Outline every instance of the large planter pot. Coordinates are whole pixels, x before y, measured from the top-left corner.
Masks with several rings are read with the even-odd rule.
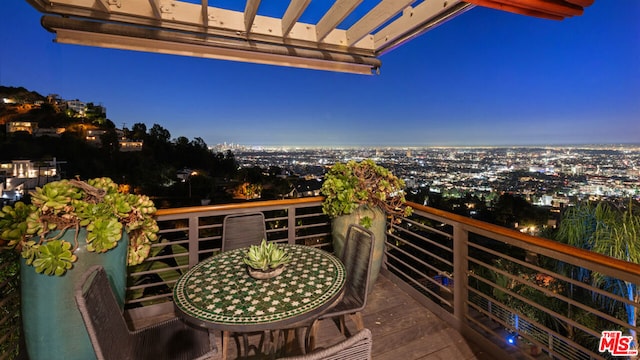
[[[342,215],[337,217],[332,220],[332,238],[334,251],[337,256],[341,258],[348,229],[351,224],[360,224],[360,220],[368,216],[372,219],[372,225],[368,230],[372,231],[375,237],[373,257],[370,272],[369,291],[371,291],[380,271],[382,264],[384,252],[384,244],[386,240],[386,217],[384,212],[379,208],[374,208],[362,206],[352,213],[347,215]]]
[[[77,281],[88,268],[94,265],[104,266],[121,308],[124,302],[126,283],[126,269],[128,238],[126,232],[115,248],[103,253],[87,252],[86,247],[86,231],[81,229],[78,237],[79,247],[75,253],[78,258],[73,267],[62,276],[52,276],[36,273],[34,267],[26,265],[23,258],[21,262],[21,296],[22,318],[28,356],[30,360],[71,360],[75,359],[80,360],[97,359],[82,319],[75,302],[74,288]],[[62,239],[74,243],[75,230],[66,232]]]

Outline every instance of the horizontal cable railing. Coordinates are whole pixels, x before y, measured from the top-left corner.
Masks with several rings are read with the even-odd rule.
[[[489,341],[506,351],[524,358],[533,358],[542,352],[550,358],[567,359],[602,359],[612,355],[599,347],[603,331],[619,331],[637,344],[636,317],[640,306],[636,285],[640,283],[640,266],[516,231],[411,203],[415,213],[388,232],[385,263],[389,272],[402,279],[426,298],[426,305],[435,312],[443,315],[464,334],[480,341]],[[617,351],[612,341],[604,350]]]
[[[158,242],[152,246],[151,255],[141,264],[129,268],[126,308],[132,308],[160,303],[170,300],[173,285],[181,275],[198,262],[220,251],[224,217],[231,214],[260,212],[264,214],[268,242],[286,242],[311,246],[329,248],[331,229],[328,217],[322,213],[321,205],[322,197],[300,199],[265,201],[158,210],[157,219],[160,229]]]

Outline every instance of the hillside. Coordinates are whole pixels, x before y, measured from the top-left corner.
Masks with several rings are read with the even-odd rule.
[[[14,98],[17,102],[32,103],[39,101],[43,101],[47,98],[34,91],[30,91],[22,87],[12,87],[0,86],[0,98]]]
[[[0,125],[4,125],[7,121],[21,120],[29,117],[28,113],[35,108],[33,104],[44,101],[47,98],[34,91],[30,91],[22,87],[12,87],[0,86]],[[15,103],[5,103],[4,99],[11,99],[11,101],[15,101]]]
[[[85,179],[105,176],[126,183],[139,192],[166,199],[174,205],[178,203],[193,205],[205,197],[215,201],[226,202],[232,200],[224,187],[236,177],[238,166],[232,153],[213,153],[200,137],[190,141],[182,136],[172,140],[170,132],[156,123],[149,128],[143,123],[134,123],[132,129],[117,129],[111,120],[106,118],[106,109],[89,102],[81,112],[70,108],[70,101],[57,98],[47,98],[23,88],[0,87],[0,162],[10,164],[16,160],[28,160],[35,162],[56,160],[59,166],[59,172],[62,178],[79,177]],[[3,125],[7,121],[20,121],[38,123],[32,127],[18,124],[11,128]],[[133,149],[123,150],[121,142],[133,142],[143,144]],[[183,169],[189,169],[189,181],[176,177]]]

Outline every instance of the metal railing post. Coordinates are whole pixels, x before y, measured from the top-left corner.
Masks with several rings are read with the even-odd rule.
[[[296,214],[297,208],[293,206],[288,206],[287,208],[288,220],[287,226],[288,232],[288,243],[291,244],[295,244],[296,242]]]
[[[195,215],[196,216],[189,216],[188,221],[189,226],[188,230],[189,256],[189,268],[195,266],[199,261],[199,216]]]
[[[468,265],[468,231],[459,224],[453,225],[453,268],[454,290],[453,300],[454,316],[456,320],[456,327],[458,331],[462,333],[463,326],[465,328],[467,310],[466,305],[468,294],[468,281],[467,277]]]

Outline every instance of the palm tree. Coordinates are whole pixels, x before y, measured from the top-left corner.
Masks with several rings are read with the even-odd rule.
[[[640,242],[637,237],[640,233],[640,214],[637,207],[631,200],[625,209],[603,202],[594,205],[587,203],[580,204],[566,211],[562,218],[556,239],[568,244],[632,263],[640,263]],[[624,307],[627,317],[627,322],[631,327],[630,334],[634,340],[634,344],[637,344],[637,333],[632,329],[636,326],[638,314],[637,307],[633,305],[640,303],[640,290],[636,284],[595,272],[589,273],[584,269],[580,268],[577,275],[581,281],[590,279],[593,285],[599,288],[609,290],[614,294],[628,299],[631,303],[625,303]],[[601,296],[599,298],[605,306],[612,307],[616,305],[614,300]]]

